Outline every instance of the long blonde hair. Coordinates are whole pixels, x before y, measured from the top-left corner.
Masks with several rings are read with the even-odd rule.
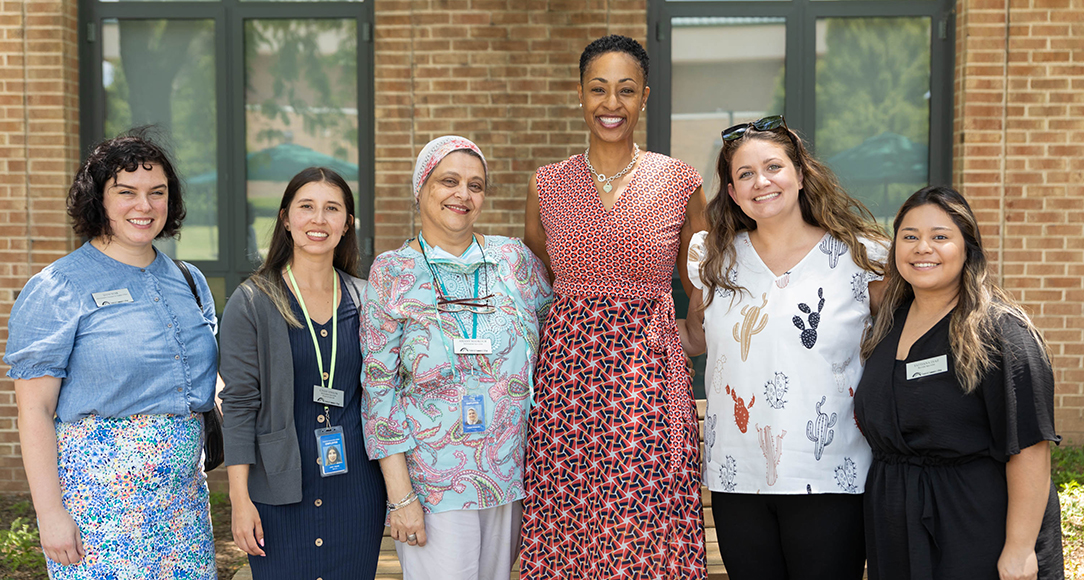
[[[1049,353],[1045,341],[1026,313],[1013,298],[991,279],[977,221],[968,203],[960,193],[949,187],[931,186],[918,191],[904,202],[894,220],[893,231],[897,233],[904,218],[911,210],[924,205],[935,205],[946,213],[960,230],[965,242],[965,258],[956,305],[952,311],[949,326],[950,345],[954,359],[957,379],[965,393],[971,393],[978,387],[984,374],[992,367],[991,353],[998,350],[997,320],[1006,315],[1011,316],[1024,325],[1040,346],[1049,360]],[[862,344],[862,357],[867,360],[874,349],[892,330],[896,310],[915,296],[912,287],[900,274],[895,260],[896,240],[894,235],[886,269],[886,288],[878,314],[873,325]]]
[[[704,306],[710,305],[717,288],[736,295],[745,290],[730,277],[737,259],[733,241],[739,232],[756,230],[757,225],[728,194],[727,187],[732,184],[731,165],[733,156],[742,145],[753,139],[769,141],[782,149],[803,178],[798,198],[801,214],[805,222],[823,229],[849,247],[852,259],[860,268],[879,275],[884,274],[884,266],[870,259],[863,244],[859,240],[859,235],[873,241],[888,242],[887,237],[876,223],[873,215],[863,204],[846,193],[832,171],[812,157],[806,150],[797,134],[783,126],[776,130],[758,131],[750,127],[738,140],[724,141],[718,162],[721,189],[708,204],[706,210],[709,232],[705,242],[706,257],[701,266],[700,277],[710,290]]]

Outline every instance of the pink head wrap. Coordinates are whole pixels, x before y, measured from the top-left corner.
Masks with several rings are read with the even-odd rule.
[[[436,138],[428,143],[422,150],[417,159],[413,176],[413,194],[416,200],[420,193],[421,188],[430,174],[443,159],[452,152],[459,150],[471,150],[481,158],[484,170],[488,173],[488,167],[484,156],[478,146],[470,140],[463,137],[450,135]]]

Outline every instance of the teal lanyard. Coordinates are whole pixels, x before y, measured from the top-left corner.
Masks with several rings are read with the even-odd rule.
[[[324,378],[324,369],[322,357],[316,333],[301,292],[297,284],[290,265],[286,266],[286,271],[294,290],[298,302],[304,315],[314,345],[318,367],[320,374],[321,386],[327,388],[334,388],[333,383],[337,354],[337,307],[339,282],[337,274],[333,269],[332,334],[332,342],[330,368],[326,384]],[[325,415],[330,425],[329,409],[325,404]]]
[[[434,279],[440,287],[443,295],[447,296],[449,293],[447,289],[436,270],[431,266],[426,257],[426,262]],[[484,261],[480,267],[474,271],[474,296],[478,296],[479,284],[480,279],[479,270],[485,267]],[[472,332],[469,337],[476,340],[477,334],[478,316],[477,312],[472,312]],[[453,318],[461,330],[464,338],[468,337],[467,336],[466,328],[456,313],[451,313]],[[419,234],[419,243],[424,250],[426,246],[433,247],[426,243],[421,234]],[[436,296],[434,291],[434,304],[437,304]],[[472,243],[477,243],[476,239],[472,238]],[[439,305],[437,311],[439,317]]]

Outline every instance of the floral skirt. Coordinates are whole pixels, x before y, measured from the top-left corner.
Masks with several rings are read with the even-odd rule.
[[[92,415],[71,423],[57,422],[58,467],[63,503],[80,529],[85,556],[79,563],[67,566],[49,560],[46,565],[53,580],[81,579],[150,580],[183,578],[189,580],[216,579],[216,569],[205,473],[202,467],[202,420],[198,414],[182,415],[139,415],[123,418],[105,418]]]

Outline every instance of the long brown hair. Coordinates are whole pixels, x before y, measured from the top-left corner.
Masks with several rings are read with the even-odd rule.
[[[911,210],[924,205],[935,205],[947,214],[960,230],[965,243],[965,257],[956,304],[951,315],[949,332],[957,379],[964,391],[969,394],[978,387],[984,373],[992,368],[991,352],[997,349],[997,322],[1004,315],[1012,316],[1027,328],[1048,357],[1047,346],[1041,334],[1024,311],[1009,294],[994,282],[989,273],[987,257],[983,248],[977,220],[965,198],[954,189],[943,186],[929,186],[911,195],[900,208],[894,220],[893,231],[897,234],[904,218]],[[867,360],[874,349],[890,332],[894,323],[894,314],[900,306],[914,298],[913,288],[900,274],[895,258],[897,242],[894,234],[886,270],[886,286],[879,312],[873,326],[862,343],[862,357]]]
[[[736,151],[748,141],[754,139],[766,141],[781,147],[802,177],[798,200],[803,220],[811,225],[822,228],[835,238],[847,244],[853,261],[861,268],[879,275],[883,274],[885,266],[868,258],[865,246],[859,240],[859,235],[873,241],[889,241],[876,222],[873,215],[863,204],[846,193],[833,173],[808,153],[797,134],[783,127],[776,130],[758,131],[750,127],[738,140],[724,141],[718,162],[718,171],[720,178],[720,190],[708,204],[706,209],[709,231],[705,245],[706,257],[701,266],[701,278],[710,290],[705,306],[711,303],[717,288],[735,295],[745,290],[730,278],[737,259],[733,241],[739,232],[756,230],[757,225],[728,194],[727,189],[733,182],[731,163]]]
[[[308,167],[293,177],[287,186],[282,197],[267,256],[261,265],[249,279],[256,288],[268,296],[289,325],[296,327],[302,326],[291,308],[287,289],[282,279],[282,271],[293,257],[293,239],[285,225],[290,205],[300,188],[310,183],[325,182],[339,189],[342,193],[346,211],[349,217],[348,227],[335,249],[333,261],[334,267],[357,278],[361,261],[354,224],[355,210],[353,194],[347,182],[336,172],[324,167]]]

